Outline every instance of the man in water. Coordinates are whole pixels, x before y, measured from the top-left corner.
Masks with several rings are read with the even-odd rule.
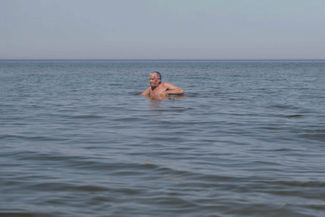
[[[183,95],[184,93],[183,89],[180,88],[170,83],[165,82],[161,82],[161,75],[159,72],[155,71],[149,73],[149,82],[150,86],[148,88],[143,91],[142,95],[148,97],[152,99],[159,99],[157,100],[166,99],[168,96],[173,95]]]

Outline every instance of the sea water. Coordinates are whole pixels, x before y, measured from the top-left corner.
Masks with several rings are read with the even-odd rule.
[[[48,60],[1,60],[0,68],[0,217],[50,216],[59,217],[80,217],[131,216],[152,217],[180,216],[189,217],[262,217],[325,217],[325,61],[318,60],[302,61],[207,61],[145,60]],[[159,101],[150,100],[139,95],[148,85],[148,73],[154,70],[161,71],[163,80],[184,88],[186,95]]]

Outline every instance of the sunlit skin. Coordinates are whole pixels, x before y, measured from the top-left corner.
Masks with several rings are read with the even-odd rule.
[[[178,87],[173,84],[165,82],[161,82],[160,74],[154,71],[149,74],[149,87],[143,91],[142,95],[150,98],[151,99],[161,100],[164,99],[168,98],[168,96],[173,95],[182,95],[184,94],[184,90],[182,88]]]

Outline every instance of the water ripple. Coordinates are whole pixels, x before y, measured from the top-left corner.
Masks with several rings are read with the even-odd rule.
[[[0,61],[0,217],[88,217],[121,216],[162,217],[169,216],[192,217],[241,217],[248,216],[323,217],[325,200],[324,154],[325,128],[324,78],[325,61],[122,61],[76,61]],[[154,69],[162,71],[165,78],[185,89],[185,96],[161,101],[146,99],[138,94],[147,86],[146,73]]]

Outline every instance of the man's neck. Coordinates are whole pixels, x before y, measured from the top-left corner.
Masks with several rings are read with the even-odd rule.
[[[156,88],[160,86],[161,82],[158,84],[159,85],[152,87],[151,85],[151,90],[155,90]]]

